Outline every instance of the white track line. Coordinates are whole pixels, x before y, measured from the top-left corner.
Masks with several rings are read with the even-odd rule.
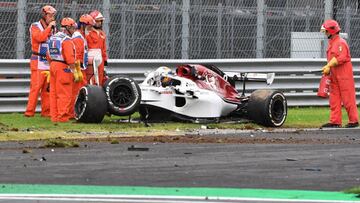
[[[0,200],[21,200],[54,201],[74,201],[103,202],[137,202],[160,203],[164,202],[173,203],[190,203],[194,202],[199,203],[209,203],[214,202],[219,203],[224,202],[224,203],[245,201],[249,202],[253,201],[262,202],[289,202],[324,203],[360,203],[360,201],[350,201],[328,200],[312,200],[290,199],[257,198],[225,197],[216,197],[194,196],[170,196],[148,195],[58,195],[36,194],[0,194]]]

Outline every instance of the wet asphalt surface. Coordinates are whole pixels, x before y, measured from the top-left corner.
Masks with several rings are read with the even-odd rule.
[[[44,142],[0,142],[0,183],[100,185],[135,186],[212,187],[259,188],[338,191],[360,185],[360,128],[354,129],[297,131],[287,132],[229,132],[225,134],[212,131],[205,131],[189,133],[185,136],[169,138],[161,137],[141,139],[119,139],[120,144],[112,144],[108,141],[86,141],[78,142],[80,146],[76,148],[41,148]]]

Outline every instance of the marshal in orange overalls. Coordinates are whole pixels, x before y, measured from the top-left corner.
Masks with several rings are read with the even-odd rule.
[[[55,24],[54,18],[56,11],[53,7],[47,5],[42,8],[42,12],[43,18],[39,21],[32,24],[31,25],[29,30],[30,32],[31,45],[32,53],[30,60],[31,77],[30,78],[30,89],[28,99],[27,107],[24,115],[28,117],[34,116],[39,94],[41,98],[41,116],[50,116],[49,88],[49,83],[47,82],[47,78],[45,74],[42,74],[46,71],[49,71],[49,64],[46,57],[47,47],[47,41],[52,34],[54,30],[52,29]]]
[[[49,51],[51,60],[50,69],[50,105],[51,121],[56,122],[67,122],[71,118],[70,111],[71,107],[72,91],[74,81],[73,70],[74,72],[75,54],[75,48],[73,43],[71,39],[68,35],[63,32],[59,32],[51,37],[49,41]]]
[[[342,116],[341,109],[343,104],[347,112],[348,116],[348,123],[346,127],[358,127],[358,112],[356,102],[355,86],[353,73],[353,69],[351,61],[350,49],[346,41],[339,36],[340,28],[339,24],[334,20],[326,20],[322,26],[322,31],[325,32],[329,39],[329,43],[327,51],[327,58],[328,64],[323,67],[323,74],[330,74],[330,93],[329,97],[330,111],[330,123],[323,125],[323,127],[340,127],[342,123]]]
[[[100,85],[103,85],[107,79],[105,73],[105,66],[107,66],[107,62],[108,58],[107,55],[106,38],[106,34],[102,29],[102,24],[104,20],[103,16],[99,11],[95,10],[90,13],[90,14],[96,22],[95,26],[94,27],[86,36],[87,44],[88,42],[89,52],[90,52],[94,50],[100,50],[101,55],[102,59],[102,63],[99,65],[98,69],[99,79]]]
[[[358,112],[356,104],[355,90],[355,86],[352,66],[350,52],[349,48],[345,40],[338,35],[333,38],[329,40],[329,46],[327,52],[327,59],[329,60],[334,57],[338,60],[338,65],[332,68],[330,72],[330,96],[329,100],[331,113],[330,114],[330,123],[341,124],[342,122],[341,106],[344,106],[348,114],[349,123],[358,123]]]
[[[80,64],[80,67],[82,72],[84,76],[86,76],[86,72],[85,71],[87,67],[87,62],[88,58],[87,55],[88,49],[86,41],[83,34],[80,30],[77,30],[72,36],[72,40],[75,47],[75,54],[76,52],[75,58],[76,62]],[[74,118],[75,116],[74,108],[76,99],[79,91],[81,88],[87,84],[87,80],[84,78],[81,82],[77,82],[73,84],[70,113],[71,117]]]

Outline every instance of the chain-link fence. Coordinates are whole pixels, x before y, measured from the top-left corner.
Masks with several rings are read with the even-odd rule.
[[[52,0],[45,1],[36,0],[0,0],[0,58],[30,58],[29,27],[31,23],[40,20],[40,8],[48,3],[58,10],[57,17],[58,23],[61,18],[70,16],[76,19],[82,14],[87,13],[95,9],[100,10],[106,17],[104,28],[108,35],[108,53],[110,58],[123,59],[174,59],[187,58],[192,59],[207,58],[256,58],[323,57],[326,44],[326,39],[319,32],[320,27],[325,18],[332,17],[339,21],[343,31],[346,35],[353,57],[360,57],[359,45],[360,41],[359,29],[360,29],[359,1],[349,0],[207,0]]]

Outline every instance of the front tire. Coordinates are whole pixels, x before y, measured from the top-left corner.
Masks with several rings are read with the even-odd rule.
[[[247,107],[248,116],[250,119],[259,124],[269,127],[279,127],[283,125],[286,119],[287,115],[287,101],[285,97],[282,92],[275,90],[255,90],[250,96],[248,103],[248,109]]]
[[[107,111],[107,105],[106,96],[102,88],[98,86],[90,85],[88,85],[81,88],[77,97],[75,104],[75,119],[80,122],[87,123],[101,123]]]
[[[141,91],[139,85],[131,78],[124,76],[118,75],[112,77],[105,82],[104,88],[108,104],[108,109],[109,113],[120,116],[125,116],[130,115],[137,111],[139,107],[141,99]]]

